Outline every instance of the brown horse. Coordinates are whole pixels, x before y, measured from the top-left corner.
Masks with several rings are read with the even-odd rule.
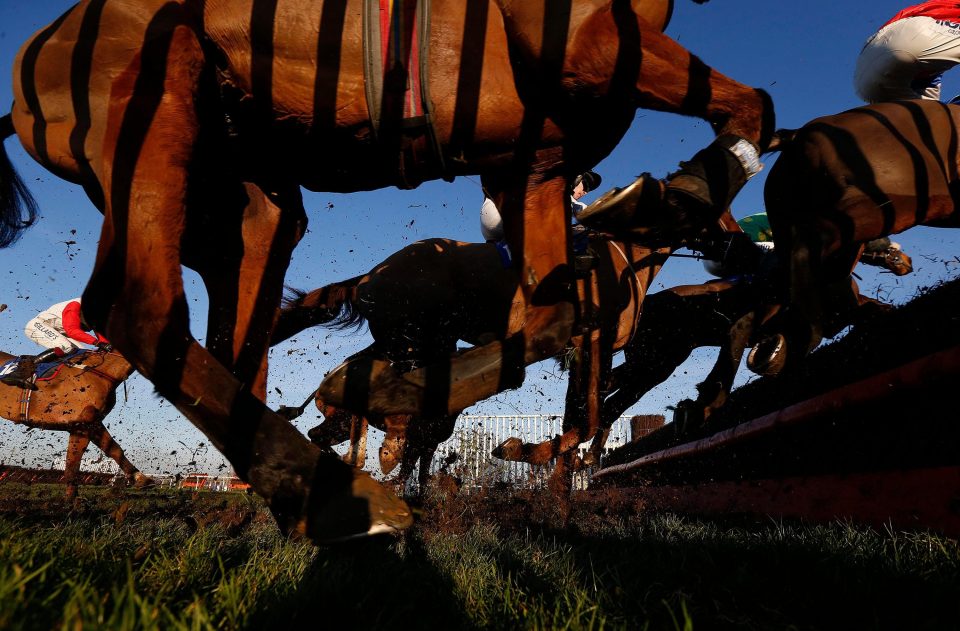
[[[263,403],[267,346],[282,294],[282,277],[307,223],[299,189],[349,192],[479,172],[503,215],[507,239],[515,256],[517,290],[507,338],[402,374],[381,360],[361,359],[328,377],[320,394],[330,403],[376,413],[447,414],[522,382],[525,365],[559,353],[573,333],[577,297],[568,260],[569,220],[567,182],[612,151],[641,107],[696,115],[712,123],[721,144],[693,160],[683,182],[695,189],[727,182],[731,139],[740,137],[752,151],[765,149],[774,127],[769,97],[715,72],[662,33],[670,14],[671,0],[435,0],[418,20],[400,16],[401,41],[388,41],[386,49],[422,49],[384,64],[379,50],[364,51],[364,24],[377,23],[378,7],[355,0],[84,0],[25,43],[15,63],[12,125],[28,152],[57,175],[80,184],[106,216],[95,269],[83,295],[85,320],[107,335],[133,363],[229,460],[238,474],[267,500],[282,529],[330,541],[411,524],[409,509],[371,479],[321,452]],[[208,348],[201,347],[191,334],[180,265],[195,267],[210,293]],[[8,186],[3,215],[4,244],[14,240],[20,227]],[[425,79],[420,90],[405,92],[416,74]],[[414,113],[404,107],[418,95],[421,108]]]
[[[765,201],[780,260],[780,280],[788,306],[779,317],[769,321],[771,331],[758,347],[753,361],[759,366],[781,367],[799,360],[826,335],[832,335],[858,305],[857,293],[851,291],[848,278],[865,242],[919,225],[959,227],[958,200],[960,190],[960,107],[931,101],[902,101],[867,106],[810,121],[787,141],[765,184]]]
[[[67,500],[77,496],[77,479],[83,454],[91,440],[109,457],[116,462],[130,483],[138,487],[150,484],[151,480],[131,464],[103,424],[103,420],[115,406],[117,387],[131,375],[134,369],[120,354],[90,351],[67,360],[53,379],[37,381],[38,391],[9,387],[0,387],[0,416],[16,423],[37,429],[67,431],[69,435],[64,476]],[[0,365],[15,357],[0,351]]]
[[[277,343],[312,325],[352,326],[366,319],[375,342],[361,353],[384,357],[409,368],[454,350],[458,339],[476,343],[502,335],[515,280],[503,271],[499,256],[491,244],[466,244],[434,239],[410,245],[376,266],[367,274],[308,293],[298,292],[281,311],[273,343]],[[592,362],[582,354],[584,339],[575,337],[566,356],[572,358],[563,435],[531,445],[510,438],[493,452],[496,457],[542,465],[566,453],[602,429],[605,433],[623,410],[611,416],[603,400],[610,385],[613,353],[630,345],[649,285],[672,250],[593,238],[592,251],[602,253],[595,268],[578,283],[581,305],[591,305],[581,319],[600,326],[585,327],[592,338],[592,345],[605,351]],[[419,461],[420,487],[424,489],[435,449],[452,435],[457,413],[430,420],[401,415],[362,419],[317,399],[326,420],[307,434],[316,444],[327,447],[350,439],[353,444],[365,420],[386,433],[379,455],[382,471],[388,475],[399,463],[400,467],[396,480],[402,486]],[[742,231],[730,213],[724,213],[714,229],[701,234],[700,243]]]
[[[365,320],[375,341],[358,355],[385,358],[406,371],[456,351],[458,339],[475,345],[507,337],[517,280],[504,264],[496,245],[465,243],[432,238],[406,247],[373,268],[368,274],[300,295],[283,306],[273,343],[315,324],[348,326]],[[564,435],[530,449],[496,452],[503,458],[543,464],[590,438],[598,428],[602,384],[607,382],[614,353],[634,335],[645,292],[669,254],[669,248],[654,250],[647,246],[595,239],[590,241],[594,267],[577,282],[581,308],[582,333],[571,339],[571,376],[568,387]],[[437,446],[451,436],[458,413],[412,419],[410,415],[366,416],[369,422],[387,434],[379,455],[382,469],[388,474],[399,462],[398,482],[404,482],[419,460],[421,476],[426,476]],[[327,420],[308,434],[314,442],[323,446],[343,441],[357,420],[319,399],[317,403]],[[603,349],[600,357],[590,358],[582,353],[585,346]]]
[[[768,270],[766,275],[714,280],[703,284],[678,286],[647,296],[637,334],[624,349],[624,362],[613,370],[608,396],[604,402],[601,424],[605,431],[597,434],[585,460],[589,463],[599,463],[610,425],[650,390],[664,381],[686,360],[694,349],[707,346],[716,346],[720,349],[715,363],[708,375],[697,387],[697,400],[684,399],[678,403],[674,415],[674,426],[679,431],[702,424],[726,403],[745,349],[756,342],[756,335],[765,318],[776,312],[778,305],[777,288]],[[907,254],[891,246],[889,240],[881,239],[871,246],[859,262],[880,267],[900,276],[912,272],[912,262]],[[889,306],[859,293],[855,281],[850,279],[852,289],[858,295],[858,309],[849,314],[847,325],[884,310]]]

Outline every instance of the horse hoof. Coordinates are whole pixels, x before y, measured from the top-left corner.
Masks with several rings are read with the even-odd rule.
[[[308,439],[315,445],[325,450],[328,450],[330,446],[330,442],[328,438],[325,434],[323,424],[320,424],[308,430],[307,435]]]
[[[362,470],[350,468],[351,480],[348,487],[331,494],[311,493],[310,503],[314,504],[316,496],[323,496],[323,503],[319,506],[312,506],[307,510],[310,514],[299,522],[296,531],[309,537],[318,544],[332,544],[379,534],[395,533],[412,525],[413,521],[412,513],[405,502]]]
[[[143,489],[156,486],[156,481],[152,478],[141,473],[142,472],[136,472],[132,478],[132,487],[139,489]]]
[[[379,451],[379,460],[382,472],[385,475],[389,475],[396,467],[399,463],[401,458],[400,454],[396,451],[387,446],[382,446]]]
[[[783,369],[787,360],[787,345],[786,338],[781,334],[775,334],[761,340],[751,350],[747,359],[747,368],[760,376],[777,376]]]
[[[317,397],[328,404],[362,413],[374,413],[382,415],[405,414],[421,415],[424,402],[424,389],[423,384],[415,382],[409,373],[402,374],[396,370],[390,362],[365,358],[357,358],[342,364],[329,373],[319,387]],[[362,388],[358,388],[356,383],[351,383],[357,374],[363,375],[366,382]]]
[[[522,455],[522,447],[523,443],[521,439],[515,437],[511,437],[506,440],[500,445],[492,450],[491,455],[496,458],[508,461],[519,461]]]

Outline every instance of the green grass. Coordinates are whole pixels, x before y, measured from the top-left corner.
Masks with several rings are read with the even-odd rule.
[[[0,629],[217,629],[328,628],[677,629],[943,629],[960,627],[960,548],[955,541],[924,532],[878,531],[850,524],[808,525],[774,522],[719,522],[665,515],[603,516],[575,509],[564,527],[548,511],[540,515],[532,503],[501,504],[500,524],[491,517],[491,498],[447,498],[424,507],[424,519],[407,535],[324,549],[282,538],[257,498],[240,494],[195,494],[166,491],[124,493],[84,488],[85,505],[71,509],[60,500],[58,486],[20,487],[0,484]]]

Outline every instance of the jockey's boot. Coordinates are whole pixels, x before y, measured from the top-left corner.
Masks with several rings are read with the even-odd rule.
[[[37,365],[45,361],[50,361],[60,356],[56,349],[49,349],[35,356],[22,356],[19,360],[15,369],[10,373],[0,378],[0,382],[7,385],[19,387],[32,390],[38,390],[33,380],[34,375]]]
[[[749,179],[762,169],[758,148],[748,140],[731,134],[725,134],[718,137],[708,146],[700,151],[689,161],[680,163],[680,170],[668,177],[664,194],[664,225],[685,234],[696,233],[720,216]]]
[[[745,139],[734,135],[725,134],[718,137],[708,146],[700,151],[689,161],[680,163],[680,170],[668,177],[666,182],[658,181],[645,172],[635,182],[623,189],[616,188],[605,194],[578,214],[578,221],[591,228],[615,234],[631,233],[633,236],[660,243],[676,243],[693,237],[711,222],[718,218],[749,178],[759,172],[762,168],[757,147]]]
[[[626,233],[642,233],[652,228],[652,224],[644,227],[639,220],[644,217],[656,217],[657,211],[662,205],[664,194],[664,183],[647,173],[642,173],[633,183],[623,188],[614,188],[604,194],[577,214],[577,221],[591,229],[619,235]]]

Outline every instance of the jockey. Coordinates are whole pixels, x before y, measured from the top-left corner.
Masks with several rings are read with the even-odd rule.
[[[744,217],[737,221],[744,233],[729,232],[730,239],[718,247],[710,248],[709,254],[703,261],[704,268],[711,275],[726,279],[734,278],[746,275],[763,274],[770,272],[777,263],[773,256],[768,256],[774,252],[773,234],[766,212],[761,212]],[[905,274],[909,264],[903,261],[901,245],[885,237],[866,242],[859,263],[885,268],[899,276]]]
[[[29,321],[25,327],[24,332],[29,339],[48,349],[35,356],[25,356],[21,357],[14,371],[0,378],[0,383],[34,390],[38,389],[32,381],[33,374],[38,364],[45,362],[55,362],[80,348],[74,341],[84,344],[94,345],[100,350],[109,352],[113,349],[107,339],[97,332],[87,333],[92,329],[84,323],[81,313],[80,298],[74,298],[51,306]]]
[[[502,220],[498,209],[492,199],[485,195],[480,214],[481,232],[486,242],[500,242],[504,239]],[[574,219],[574,224],[578,225],[575,218],[586,205],[578,200],[599,186],[602,180],[600,175],[592,171],[588,171],[574,178],[570,201]]]
[[[862,99],[870,103],[918,98],[940,100],[942,73],[960,63],[960,1],[931,0],[904,9],[895,15],[867,40],[858,58],[854,78],[854,89]]]
[[[737,221],[743,232],[727,232],[728,239],[718,248],[711,248],[703,262],[705,270],[712,275],[726,279],[770,271],[774,263],[772,256],[765,256],[773,252],[773,236],[766,213],[760,212],[743,218]]]

